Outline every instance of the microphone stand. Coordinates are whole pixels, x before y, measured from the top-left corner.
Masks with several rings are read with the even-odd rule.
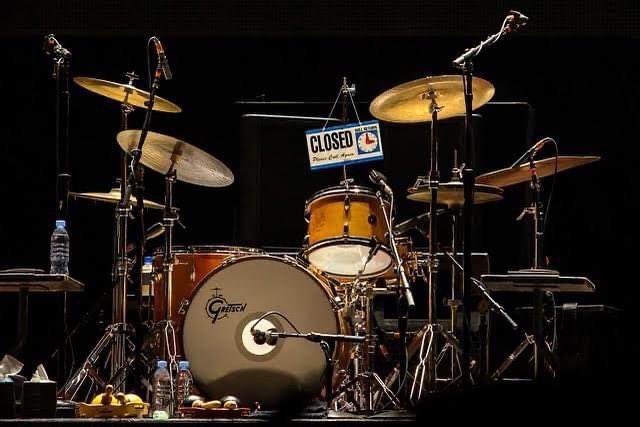
[[[45,38],[43,49],[46,54],[52,56],[53,68],[51,76],[56,81],[55,86],[55,138],[56,160],[56,219],[68,220],[68,197],[70,189],[70,96],[69,84],[70,76],[70,64],[72,55],[70,51],[62,47],[53,34],[49,34]],[[62,370],[62,376],[66,375],[67,364],[66,337],[63,345],[61,358],[62,362],[57,367]],[[63,301],[63,315],[65,326],[67,319],[67,292],[64,292]],[[65,327],[64,336],[68,332]]]
[[[495,44],[504,34],[517,30],[519,26],[514,16],[510,15],[505,20],[500,30],[476,46],[468,50],[453,61],[452,65],[461,70],[464,84],[465,118],[464,127],[465,166],[462,172],[464,191],[463,222],[464,243],[463,250],[463,326],[462,377],[464,390],[469,391],[472,385],[470,374],[471,335],[470,330],[471,304],[470,296],[472,284],[472,261],[473,201],[475,178],[475,172],[473,168],[473,132],[472,128],[473,114],[473,85],[474,59],[478,56],[484,47]]]
[[[70,51],[62,47],[53,34],[45,36],[44,52],[52,57],[53,64],[52,78],[56,79],[55,109],[56,123],[55,135],[56,153],[56,218],[67,220],[68,212],[68,196],[70,189],[70,172],[69,168],[70,160],[70,92],[69,87],[70,65],[72,56]]]
[[[336,334],[331,334],[311,332],[306,333],[298,332],[279,332],[274,330],[270,330],[266,332],[255,331],[259,334],[265,334],[267,345],[275,346],[278,338],[295,338],[302,339],[319,344],[325,357],[325,383],[327,407],[328,409],[333,397],[333,370],[334,362],[330,343],[334,344],[338,342],[365,343],[367,337],[363,336]]]

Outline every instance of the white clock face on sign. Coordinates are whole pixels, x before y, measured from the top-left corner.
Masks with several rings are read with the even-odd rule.
[[[378,147],[378,137],[375,133],[366,131],[360,134],[357,141],[358,147],[362,152],[371,152],[375,151]]]

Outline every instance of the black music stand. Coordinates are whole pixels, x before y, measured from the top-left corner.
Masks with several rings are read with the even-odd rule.
[[[545,292],[562,293],[594,293],[595,285],[586,277],[561,276],[555,274],[517,273],[506,274],[487,274],[481,276],[483,284],[492,292],[502,292],[533,293],[533,330],[531,334],[525,332],[525,338],[491,376],[491,380],[497,380],[528,347],[532,345],[534,352],[534,378],[539,381],[545,377],[545,362],[555,372],[557,368],[557,362],[544,338],[544,298]]]
[[[9,353],[15,354],[22,350],[27,342],[28,332],[28,298],[30,293],[43,293],[80,292],[84,290],[84,284],[66,274],[51,274],[19,271],[15,270],[0,272],[0,293],[18,293],[18,311],[16,343]]]

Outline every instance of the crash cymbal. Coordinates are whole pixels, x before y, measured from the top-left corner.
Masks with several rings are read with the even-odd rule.
[[[438,204],[447,206],[450,208],[456,208],[461,207],[464,203],[464,187],[462,182],[456,181],[450,182],[440,183],[438,191]],[[482,204],[490,202],[503,200],[503,190],[496,186],[476,184],[474,192],[474,204]],[[431,203],[431,194],[430,190],[426,184],[420,184],[408,189],[409,195],[406,197],[410,200],[426,203]]]
[[[507,168],[487,173],[476,177],[475,183],[505,187],[531,181],[530,163],[524,163],[515,168]],[[592,163],[600,160],[600,156],[560,156],[558,159],[557,171],[559,172]],[[554,174],[556,167],[556,158],[552,157],[546,159],[535,161],[538,177],[543,178]]]
[[[70,192],[69,195],[74,198],[81,199],[87,199],[97,201],[101,201],[110,203],[115,204],[119,202],[121,197],[120,188],[112,188],[108,193],[94,192],[79,193],[75,192]],[[144,199],[144,208],[155,209],[164,209],[164,205],[160,204],[156,202]],[[131,201],[133,205],[137,205],[137,201],[135,197],[131,197]]]
[[[153,132],[148,132],[142,151],[141,163],[146,166],[164,175],[175,169],[177,180],[207,187],[224,187],[232,184],[234,180],[233,173],[220,161],[199,148],[173,137]],[[122,149],[130,153],[138,146],[141,130],[127,130],[118,133],[117,140]]]
[[[369,108],[372,115],[381,120],[398,123],[409,123],[428,122],[432,120],[431,100],[428,93],[432,93],[434,98],[440,109],[437,119],[444,119],[456,116],[464,115],[465,111],[463,80],[461,75],[444,75],[423,78],[405,83],[386,91],[374,99]],[[487,103],[493,96],[495,92],[494,86],[490,82],[474,76],[473,81],[473,106],[474,110]]]
[[[146,108],[145,102],[149,100],[149,93],[128,84],[116,83],[104,80],[87,77],[76,77],[72,80],[80,86],[94,93],[122,103],[126,103],[135,107]],[[156,111],[172,113],[178,113],[182,111],[180,107],[173,103],[163,98],[156,96],[155,98],[153,110]]]

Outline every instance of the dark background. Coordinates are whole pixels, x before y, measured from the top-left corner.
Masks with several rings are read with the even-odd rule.
[[[266,107],[239,106],[235,101],[321,101],[329,104],[305,109],[320,116],[327,114],[344,75],[356,83],[360,114],[367,116],[367,105],[374,97],[394,85],[428,75],[453,74],[449,61],[497,30],[509,8],[517,8],[530,17],[529,27],[483,52],[476,65],[477,74],[496,85],[495,101],[526,101],[535,109],[534,141],[546,135],[557,139],[561,154],[602,155],[602,162],[558,176],[548,228],[546,254],[555,270],[590,277],[599,289],[591,301],[619,306],[634,312],[637,283],[635,272],[635,205],[632,176],[635,172],[638,115],[637,56],[639,49],[640,12],[635,2],[594,1],[482,2],[439,1],[263,2],[148,1],[134,2],[81,2],[17,3],[5,6],[0,20],[0,38],[3,48],[0,87],[3,99],[1,158],[3,169],[0,268],[48,267],[49,238],[55,217],[54,82],[48,78],[52,67],[41,51],[42,37],[51,32],[73,53],[72,74],[123,82],[125,72],[134,70],[146,80],[145,45],[149,36],[158,35],[165,47],[176,80],[161,83],[160,94],[184,108],[180,115],[153,114],[152,130],[184,138],[227,163],[241,184],[247,144],[260,139],[241,130],[240,113],[268,111]],[[337,171],[309,172],[304,163],[303,136],[278,139],[278,128],[267,140],[271,151],[296,160],[297,168],[275,167],[267,186],[247,193],[244,186],[210,189],[178,183],[176,198],[186,230],[177,232],[176,241],[183,244],[214,244],[297,245],[305,233],[302,214],[305,195],[338,182]],[[118,149],[114,138],[119,129],[119,105],[73,86],[72,90],[71,167],[73,191],[108,191],[118,172]],[[73,297],[71,325],[109,284],[113,208],[107,205],[70,201],[69,222],[72,250],[71,273],[87,285],[86,295]],[[505,189],[505,201],[479,209],[477,248],[489,251],[494,272],[526,265],[522,224],[514,222],[524,199],[524,186]],[[528,145],[525,118],[521,107],[487,106],[479,110],[478,169],[480,173],[509,165]],[[385,161],[352,168],[357,182],[367,186],[366,172],[370,166],[385,171],[398,195],[426,170],[425,127],[389,125],[383,130]],[[268,209],[263,220],[273,222],[281,209],[284,225],[276,240],[259,236],[249,243],[243,233],[242,199],[257,200],[256,190]],[[62,333],[54,312],[61,306],[60,298],[34,297],[32,328],[40,355],[50,352],[52,331]],[[13,340],[15,296],[2,295],[2,350]],[[80,357],[100,332],[95,318],[80,334],[76,347]],[[161,176],[147,173],[148,198],[161,201],[163,188]],[[460,136],[454,122],[443,139],[443,151],[450,151]],[[400,220],[421,212],[422,208],[402,200],[399,206]],[[142,112],[133,113],[131,127],[141,126]],[[297,197],[287,198],[287,189],[296,187]],[[159,213],[151,212],[146,223],[159,219]]]

